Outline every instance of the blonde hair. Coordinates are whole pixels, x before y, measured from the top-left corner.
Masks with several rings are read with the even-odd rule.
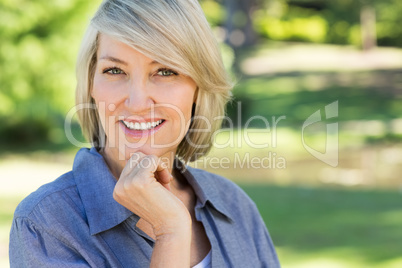
[[[218,45],[202,10],[197,0],[149,0],[145,1],[127,0],[105,0],[101,5],[91,21],[82,43],[77,62],[77,84],[76,103],[87,106],[87,108],[78,110],[78,115],[84,135],[98,149],[105,146],[106,138],[91,92],[97,59],[98,38],[100,33],[108,35],[132,47],[141,53],[193,79],[198,86],[196,103],[190,130],[178,146],[177,156],[186,162],[195,160],[209,151],[212,145],[212,134],[220,128],[225,111],[225,106],[231,96],[232,84],[224,67]]]

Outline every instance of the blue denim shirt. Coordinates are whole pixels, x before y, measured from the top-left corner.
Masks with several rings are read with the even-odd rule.
[[[102,157],[95,149],[81,149],[77,154],[74,161],[73,170],[63,175],[54,181],[41,187],[21,202],[15,212],[10,237],[10,268],[19,267],[142,267],[149,267],[154,241],[153,239],[136,227],[139,217],[115,201],[112,194],[116,183]],[[279,263],[270,237],[256,206],[240,188],[225,178],[197,169],[187,167],[184,172],[185,177],[194,190],[197,198],[195,209],[196,219],[203,224],[212,248],[212,267],[280,267]]]

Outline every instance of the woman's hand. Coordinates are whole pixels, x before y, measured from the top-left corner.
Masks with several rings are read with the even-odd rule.
[[[163,234],[175,232],[175,228],[181,228],[183,224],[191,223],[191,217],[186,207],[175,195],[170,192],[170,183],[173,178],[164,163],[158,157],[151,155],[146,155],[139,152],[133,154],[123,170],[114,190],[114,199],[146,221],[152,226],[156,237]]]
[[[146,221],[152,226],[156,239],[152,256],[150,267],[172,267],[177,268],[190,266],[190,254],[192,226],[191,217],[188,210],[185,206],[170,190],[170,183],[173,178],[164,164],[157,156],[146,155],[142,153],[136,153],[130,159],[123,170],[114,190],[114,199]]]

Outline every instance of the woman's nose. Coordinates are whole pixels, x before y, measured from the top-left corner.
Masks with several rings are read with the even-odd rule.
[[[153,103],[154,105],[155,103],[151,95],[151,90],[148,85],[147,82],[139,81],[133,81],[129,86],[128,88],[127,97],[125,101],[126,105],[130,110],[133,113],[140,113],[145,112],[150,109],[151,109]]]

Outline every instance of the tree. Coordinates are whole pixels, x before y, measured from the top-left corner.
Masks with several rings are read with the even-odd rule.
[[[226,39],[226,43],[233,47],[239,47],[255,45],[257,38],[253,25],[252,14],[257,7],[255,0],[225,0],[225,6],[228,13],[226,18],[225,27],[227,32]]]
[[[363,3],[361,10],[360,16],[361,24],[362,46],[363,50],[369,50],[375,47],[377,43],[376,30],[376,17],[375,8],[371,5],[367,3]]]
[[[28,137],[30,142],[36,135],[41,139],[46,139],[50,134],[53,128],[63,126],[63,116],[74,104],[75,82],[75,62],[80,42],[90,17],[100,0],[96,1],[75,0],[65,1],[26,0],[16,1],[0,0],[0,70],[0,119],[2,123],[0,127],[0,134],[4,138],[8,132],[13,134],[8,136],[18,141],[18,135]],[[40,129],[35,135],[35,128]]]

